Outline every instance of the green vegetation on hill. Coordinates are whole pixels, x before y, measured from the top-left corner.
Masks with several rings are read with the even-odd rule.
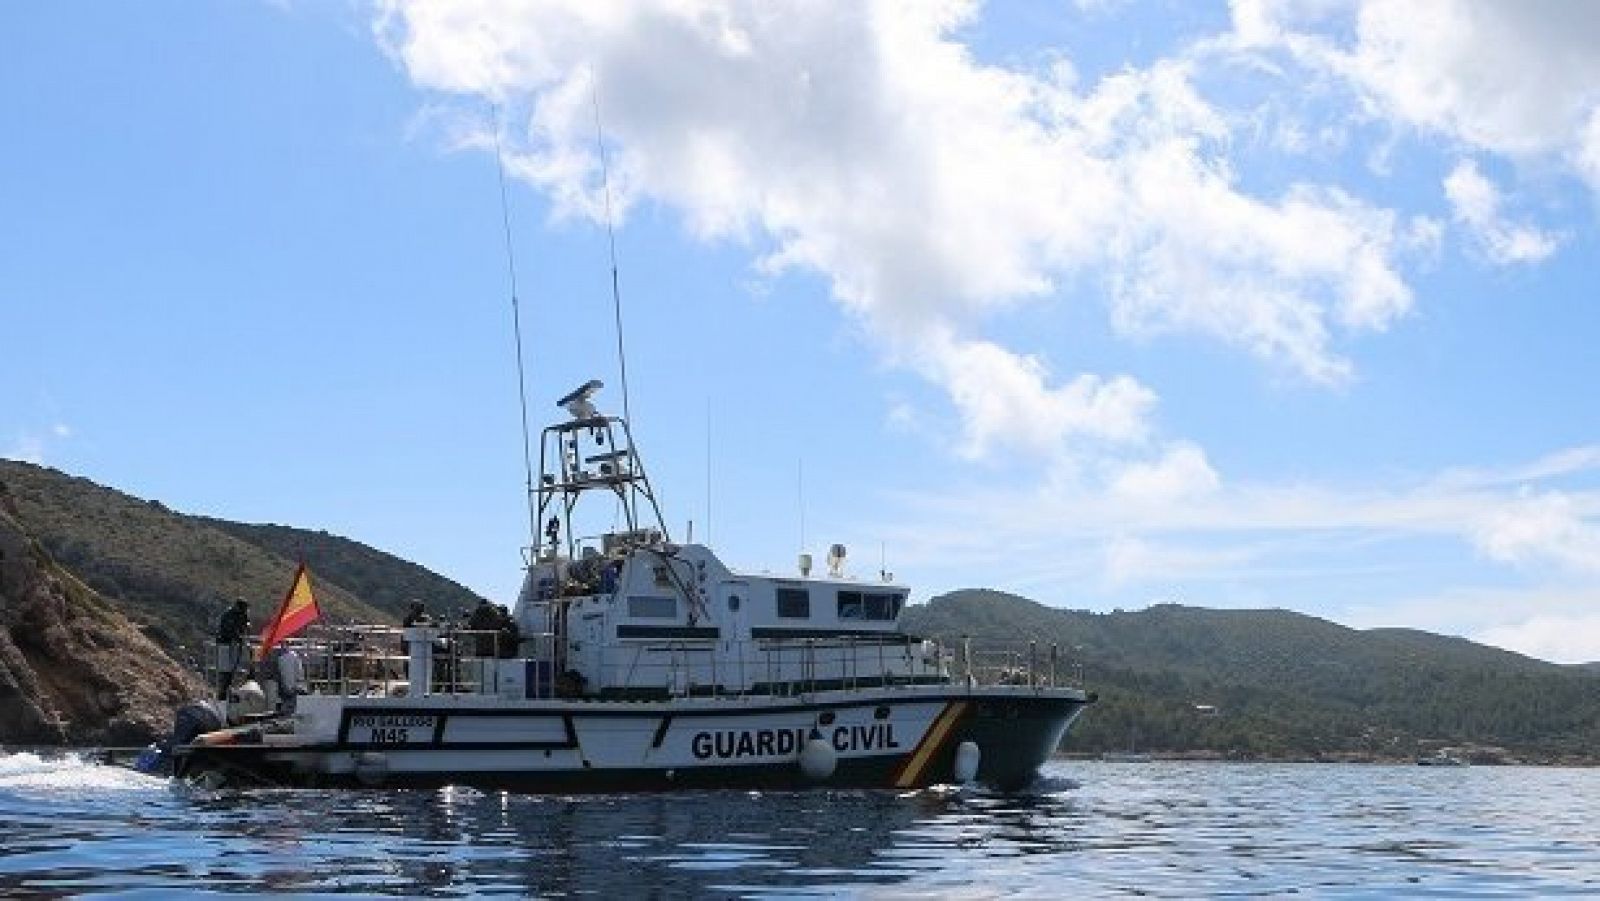
[[[259,627],[274,614],[302,553],[310,563],[319,604],[330,621],[392,622],[404,597],[416,594],[442,610],[476,598],[458,585],[407,562],[336,536],[272,526],[248,526],[189,516],[55,470],[19,462],[0,460],[0,479],[23,522],[57,562],[64,565],[178,659],[193,663],[229,600],[240,597],[251,603],[251,620]]]
[[[1069,748],[1085,751],[1124,749],[1131,743],[1150,751],[1213,751],[1248,755],[1411,754],[1439,743],[1498,746],[1532,757],[1590,756],[1600,744],[1600,674],[1591,668],[1556,665],[1463,640],[1406,629],[1356,630],[1285,610],[1215,610],[1163,604],[1143,611],[1100,614],[1051,608],[1000,591],[958,591],[908,609],[903,622],[909,632],[950,639],[968,635],[980,646],[984,639],[1025,637],[1059,646],[1066,657],[1084,663],[1088,685],[1102,696],[1070,736]]]
[[[1097,614],[1059,609],[1000,592],[969,589],[907,609],[903,622],[907,632],[952,640],[970,635],[980,650],[985,641],[1027,639],[1058,646],[1067,660],[1084,664],[1088,685],[1101,696],[1068,739],[1069,749],[1092,752],[1136,747],[1151,751],[1205,751],[1250,756],[1409,755],[1445,744],[1498,746],[1529,759],[1596,760],[1600,741],[1600,664],[1559,666],[1464,640],[1404,629],[1355,630],[1284,610],[1211,610],[1163,604],[1144,611]],[[339,536],[275,525],[249,525],[191,516],[46,468],[0,459],[0,484],[12,514],[57,562],[179,660],[192,662],[229,598],[247,598],[258,626],[273,614],[299,558],[309,561],[325,616],[335,621],[392,621],[410,597],[421,597],[437,612],[470,608],[479,599],[457,583],[396,557]]]
[[[434,612],[470,611],[480,600],[478,595],[450,579],[359,542],[322,531],[314,531],[273,524],[260,525],[197,517],[198,521],[287,559],[305,561],[318,580],[330,580],[370,605],[397,618],[403,616],[410,599],[422,599]]]

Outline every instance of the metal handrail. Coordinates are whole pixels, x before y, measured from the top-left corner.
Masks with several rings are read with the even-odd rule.
[[[678,640],[659,644],[626,644],[627,659],[601,662],[599,672],[585,672],[592,684],[665,691],[670,697],[688,694],[807,694],[827,685],[857,689],[863,684],[890,686],[935,681],[971,686],[1082,687],[1083,663],[1065,657],[1056,643],[1042,648],[1038,641],[999,642],[962,640],[957,649],[939,641],[895,635],[735,641]],[[281,644],[300,654],[311,693],[348,696],[395,696],[410,689],[410,663],[402,628],[390,626],[317,626]],[[529,697],[549,697],[561,683],[554,633],[523,634],[513,657],[502,657],[502,634],[496,630],[469,630],[443,625],[435,638],[433,694],[497,695],[508,685],[502,660],[521,662],[523,687]],[[219,654],[208,654],[208,677],[214,682]],[[253,661],[257,644],[251,641],[248,659]]]

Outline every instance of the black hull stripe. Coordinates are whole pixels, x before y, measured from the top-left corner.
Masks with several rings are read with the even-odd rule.
[[[652,749],[660,748],[671,724],[673,719],[673,714],[666,714],[661,720],[654,734],[651,744]]]

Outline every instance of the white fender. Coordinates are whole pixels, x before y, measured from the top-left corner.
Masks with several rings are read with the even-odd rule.
[[[831,744],[820,737],[813,737],[806,741],[799,754],[799,766],[805,776],[812,781],[821,782],[831,777],[837,766],[837,753]]]
[[[981,750],[977,744],[969,740],[961,742],[957,748],[954,762],[953,773],[956,784],[966,784],[972,782],[976,777],[981,760]]]
[[[221,771],[213,769],[206,769],[196,774],[192,774],[188,780],[193,787],[205,791],[218,791],[226,784],[226,778]]]

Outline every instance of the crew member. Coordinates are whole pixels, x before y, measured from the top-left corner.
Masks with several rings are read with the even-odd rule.
[[[433,621],[426,610],[424,603],[420,600],[412,600],[402,622],[403,627],[409,628],[415,626],[428,625]]]
[[[467,618],[466,625],[467,629],[478,634],[474,635],[474,646],[477,657],[495,657],[495,639],[501,623],[501,615],[494,605],[486,599],[482,599]]]
[[[498,656],[502,659],[514,659],[518,654],[520,642],[520,630],[518,624],[505,605],[498,605],[497,610],[499,618],[498,629]]]
[[[406,629],[419,626],[428,626],[434,623],[427,611],[423,601],[414,598],[409,604],[407,612],[402,619],[402,627]],[[401,652],[409,655],[410,651],[409,640],[402,637],[400,644]]]
[[[218,700],[225,701],[235,673],[246,660],[246,636],[249,626],[248,603],[240,598],[220,618],[216,635],[218,647]]]

